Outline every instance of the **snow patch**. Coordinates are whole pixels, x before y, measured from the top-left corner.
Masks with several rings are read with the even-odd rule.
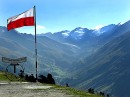
[[[97,34],[95,35],[100,35],[104,33],[106,31],[101,31],[101,29],[97,29],[99,30],[95,30],[91,33]]]
[[[70,33],[70,31],[65,31],[63,33],[62,31],[62,35],[65,37],[68,37]]]
[[[73,32],[71,33],[71,37],[77,40],[82,38],[82,37],[84,34],[85,33],[83,28],[78,28],[80,29],[77,29]]]
[[[63,36],[68,37],[69,35],[69,33],[62,33]]]
[[[78,49],[79,49],[81,48],[73,44],[68,43],[64,43],[62,44],[68,45],[72,47],[74,47]]]

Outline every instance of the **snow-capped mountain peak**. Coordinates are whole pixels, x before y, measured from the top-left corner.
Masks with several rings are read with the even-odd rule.
[[[112,30],[116,25],[114,24],[110,24],[110,25],[102,27],[103,28],[96,29],[92,31],[94,32],[91,32],[98,36],[104,33]]]
[[[77,40],[80,39],[81,39],[85,32],[84,29],[86,28],[84,28],[79,27],[75,29],[70,32],[70,37],[71,37]]]
[[[61,32],[63,33],[62,34],[65,38],[69,36],[70,32],[71,31],[66,30]]]

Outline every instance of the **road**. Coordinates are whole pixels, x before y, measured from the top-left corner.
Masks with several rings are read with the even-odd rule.
[[[62,91],[63,90],[58,90],[50,87],[53,87],[51,86],[47,86],[40,83],[36,83],[22,82],[24,83],[16,82],[10,82],[12,83],[6,82],[0,82],[0,97],[74,97],[74,96]]]

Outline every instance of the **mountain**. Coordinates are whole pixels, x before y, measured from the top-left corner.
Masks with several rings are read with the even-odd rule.
[[[50,33],[41,34],[38,36],[45,36],[54,40],[58,42],[66,44],[73,45],[81,49],[77,50],[77,59],[79,56],[82,60],[82,57],[85,57],[90,55],[100,48],[103,44],[104,45],[105,42],[106,44],[106,40],[104,43],[105,38],[104,40],[105,34],[107,37],[107,33],[111,32],[114,29],[119,25],[110,24],[112,25],[109,25],[97,30],[93,30],[85,28],[78,27],[71,31],[66,30],[59,32],[53,33],[53,34],[49,32]]]
[[[130,21],[123,24],[111,24],[103,27],[99,29],[90,29],[78,27],[71,31],[66,30],[54,33],[50,33],[42,34],[37,35],[38,57],[38,73],[41,74],[52,73],[55,78],[57,83],[62,84],[68,82],[70,86],[73,86],[77,88],[83,89],[87,89],[91,87],[98,89],[96,90],[100,90],[122,97],[119,95],[124,95],[125,91],[127,92],[126,95],[129,95],[129,88],[125,87],[129,84],[128,72],[129,68],[128,64],[129,62],[128,57],[129,59],[129,41]],[[17,32],[16,30],[12,30],[8,32],[6,27],[0,26],[0,56],[2,57],[17,58],[27,56],[27,62],[23,64],[25,69],[25,73],[31,74],[31,73],[35,74],[35,65],[34,40],[34,36],[30,34],[22,33]],[[7,64],[1,62],[0,67],[1,70],[6,68]],[[123,87],[123,78],[127,81]],[[120,86],[124,88],[121,92]]]
[[[76,54],[74,53],[80,48],[75,47],[75,46],[62,43],[56,41],[47,37],[43,36],[37,36],[38,55],[38,72],[41,73],[49,72],[54,74],[56,76],[62,76],[66,75],[66,70],[75,59]],[[27,61],[28,62],[24,63],[25,72],[30,74],[33,73],[35,74],[35,64],[34,41],[34,36],[30,34],[25,34],[20,33],[15,30],[12,30],[8,32],[6,27],[2,27],[1,25],[0,30],[0,56],[3,57],[14,58],[25,57],[26,55],[27,59]],[[2,69],[6,68],[7,64],[3,65],[0,65],[1,69]],[[2,62],[1,64],[3,64]],[[44,69],[45,68],[47,69]]]
[[[105,26],[97,30],[90,29],[84,28],[79,27],[67,33],[67,37],[61,38],[64,40],[58,40],[60,42],[68,43],[76,45],[76,46],[80,47],[79,51],[78,52],[79,54],[77,60],[71,65],[73,65],[70,69],[70,74],[73,74],[68,76],[64,81],[64,82],[68,82],[70,85],[80,89],[86,90],[91,87],[96,89],[97,91],[101,91],[109,93],[118,97],[126,97],[130,95],[129,90],[130,92],[130,87],[129,89],[130,84],[130,80],[128,76],[130,75],[129,68],[130,67],[129,63],[130,51],[129,53],[130,45],[129,47],[130,41],[130,21],[127,21],[127,22],[123,24],[118,23],[120,24],[114,25],[116,24],[111,24],[107,26]],[[57,41],[57,39],[53,39],[55,40]],[[53,38],[53,33],[52,36]]]
[[[53,34],[49,32],[50,33],[41,34],[41,36],[45,36],[61,43],[68,43],[74,45],[75,45],[82,49],[81,51],[79,48],[79,52],[78,52],[80,56],[78,57],[84,56],[88,56],[90,55],[101,47],[106,43],[108,42],[119,35],[120,34],[116,34],[118,31],[119,33],[119,31],[122,26],[123,25],[117,24],[118,25],[112,24],[105,26],[97,30],[98,29],[90,29],[78,27],[71,31],[66,30],[59,32],[53,33]],[[128,25],[127,23],[126,25]]]
[[[43,34],[39,34],[38,36],[45,36],[49,38],[57,41],[62,43],[66,41],[65,40],[69,35],[70,31],[66,30],[58,32],[52,34],[51,32]]]
[[[107,33],[111,34],[108,32],[112,32],[112,30],[116,28],[118,25],[113,24],[109,24],[111,25],[105,26],[97,30],[95,29],[90,29],[78,27],[71,31],[66,30],[59,32],[51,33],[51,32],[43,34],[39,34],[39,36],[46,36],[57,41],[62,42],[66,42],[74,44],[78,44],[77,42],[85,41],[89,39],[90,38],[96,38],[104,34],[104,33],[107,34],[105,33],[109,34]]]
[[[85,58],[81,63],[81,61],[75,65],[76,69],[75,67],[72,71],[75,71],[73,76],[73,80],[72,82],[72,78],[70,82],[72,86],[75,86],[81,89],[95,88],[98,91],[102,91],[113,94],[118,97],[128,97],[130,94],[130,76],[129,78],[130,72],[130,59],[129,61],[130,55],[130,35],[130,31],[126,33],[125,33],[106,44],[101,48],[94,54],[90,56]]]

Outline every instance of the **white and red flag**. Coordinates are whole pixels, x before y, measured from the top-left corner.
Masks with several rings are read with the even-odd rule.
[[[18,28],[24,26],[34,26],[35,25],[34,14],[34,8],[31,9],[23,13],[12,17],[7,20],[7,29],[10,30],[16,28]]]

